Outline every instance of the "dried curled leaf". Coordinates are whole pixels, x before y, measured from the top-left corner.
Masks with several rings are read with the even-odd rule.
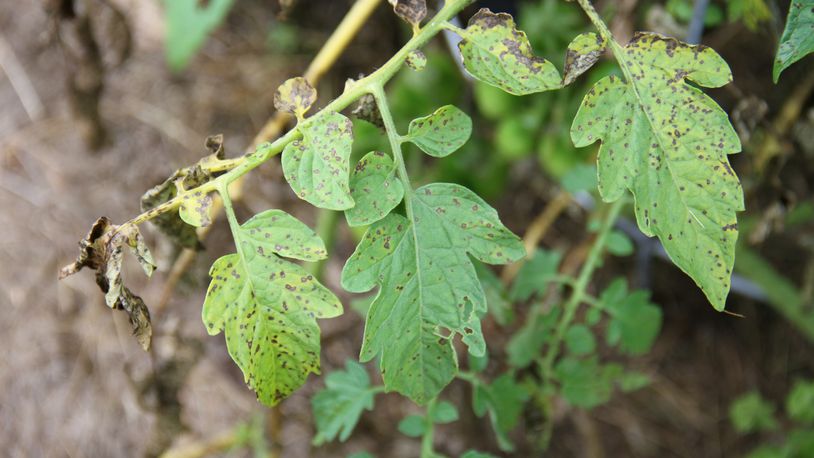
[[[216,135],[206,138],[205,147],[211,153],[192,166],[183,168],[176,171],[162,183],[146,192],[141,199],[141,211],[148,211],[174,198],[183,193],[209,181],[217,176],[208,172],[207,166],[224,158],[223,135]],[[149,221],[181,247],[192,249],[203,249],[195,230],[195,226],[205,226],[211,218],[208,212],[208,206],[212,201],[206,202],[209,196],[197,196],[193,194],[188,194],[187,202],[183,202],[178,213],[168,212],[156,216]],[[200,212],[206,210],[205,214]]]
[[[790,5],[787,19],[775,60],[773,70],[773,79],[776,84],[781,73],[792,64],[814,51],[814,0],[793,0]]]
[[[579,34],[568,46],[563,74],[563,86],[569,85],[580,75],[589,69],[599,58],[605,50],[607,45],[607,41],[599,35],[592,32]]]
[[[638,33],[616,58],[632,80],[626,82],[613,75],[602,79],[587,94],[580,107],[571,129],[572,140],[578,148],[602,140],[598,161],[598,187],[603,200],[613,201],[621,197],[627,187],[633,194],[639,228],[648,236],[658,236],[672,260],[696,282],[716,309],[723,310],[729,289],[738,232],[736,213],[744,208],[741,186],[726,157],[740,151],[740,142],[724,111],[703,92],[685,81],[690,80],[700,86],[719,87],[731,81],[731,73],[725,61],[712,49],[702,46],[693,46],[655,34]]]
[[[352,207],[354,203],[349,190],[349,161],[353,139],[352,122],[340,113],[333,112],[318,115],[299,125],[303,138],[288,144],[283,150],[282,163],[285,178],[298,197],[318,207],[334,210],[342,210]]]
[[[410,24],[416,28],[427,15],[427,6],[425,0],[388,0],[397,15],[402,19]]]
[[[454,184],[436,183],[422,187],[409,195],[412,219],[393,213],[371,226],[343,269],[341,281],[346,291],[365,292],[378,285],[380,290],[369,310],[360,359],[365,362],[380,354],[383,379],[388,390],[395,390],[422,404],[437,395],[456,374],[458,365],[452,340],[458,333],[473,355],[482,356],[486,350],[480,326],[480,316],[486,312],[485,294],[469,255],[487,263],[502,264],[518,259],[525,254],[521,240],[502,225],[496,211],[470,190]]]
[[[472,122],[468,115],[453,105],[447,105],[438,109],[433,113],[427,116],[415,119],[410,123],[406,139],[415,144],[426,153],[435,157],[445,157],[460,148],[470,138],[472,127]]]
[[[286,80],[283,84],[279,86],[274,95],[273,103],[277,110],[290,113],[301,119],[303,116],[315,102],[317,97],[317,92],[305,78],[301,77],[297,77]]]
[[[523,95],[555,89],[561,87],[561,79],[558,72],[552,63],[535,55],[525,33],[517,29],[511,15],[504,13],[496,14],[485,8],[479,11],[471,18],[459,44],[465,69],[477,79],[515,95]]]
[[[270,210],[257,215],[239,227],[235,233],[237,253],[229,254],[218,259],[209,271],[212,278],[203,308],[202,319],[210,336],[224,331],[229,353],[241,369],[248,384],[256,393],[259,400],[267,405],[275,405],[304,383],[309,373],[319,373],[320,331],[315,319],[334,317],[343,313],[338,299],[301,266],[285,260],[281,256],[311,261],[325,259],[326,253],[323,241],[304,224],[280,210]]]
[[[133,294],[123,283],[121,276],[123,253],[125,245],[135,255],[146,275],[150,276],[155,267],[152,257],[137,227],[132,225],[117,226],[112,224],[108,218],[102,216],[93,225],[86,237],[79,242],[80,253],[75,262],[62,268],[59,273],[60,280],[74,274],[86,267],[96,271],[96,282],[104,294],[107,305],[114,309],[126,310],[136,339],[145,351],[149,349],[152,331],[148,309],[140,297]]]
[[[381,152],[375,151],[367,154],[358,162],[351,175],[350,182],[350,192],[355,202],[355,206],[345,211],[346,218],[350,227],[369,225],[383,218],[400,203],[404,195],[404,191],[401,181],[396,178],[396,171],[394,162],[389,156]]]

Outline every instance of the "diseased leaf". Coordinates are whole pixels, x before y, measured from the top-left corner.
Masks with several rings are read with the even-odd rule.
[[[411,121],[406,139],[415,144],[426,153],[435,157],[445,157],[460,148],[470,138],[472,127],[472,121],[464,112],[452,105],[447,105],[438,109],[430,115]]]
[[[498,87],[511,94],[522,95],[551,90],[561,87],[561,79],[559,73],[551,62],[535,56],[525,33],[517,29],[511,15],[504,13],[496,14],[485,8],[479,11],[471,18],[459,44],[465,67],[472,76],[486,83]]]
[[[634,194],[637,221],[642,232],[649,236],[658,236],[672,260],[696,282],[717,310],[723,310],[729,289],[737,236],[736,212],[744,209],[743,196],[739,181],[728,163],[727,155],[740,151],[740,142],[724,111],[699,89],[686,83],[686,78],[705,87],[719,87],[731,81],[731,74],[725,61],[710,48],[690,45],[654,34],[638,33],[616,57],[631,80],[626,82],[614,76],[603,78],[586,95],[572,125],[571,136],[576,147],[585,146],[602,139],[598,162],[598,189],[604,201],[614,201],[622,196],[626,187]]]
[[[356,204],[344,212],[350,227],[369,225],[383,218],[400,203],[404,195],[404,191],[401,181],[396,178],[395,166],[391,157],[381,152],[374,151],[367,154],[359,161],[351,174],[349,184],[350,193]]]
[[[360,359],[366,362],[381,353],[381,367],[386,389],[398,391],[422,405],[434,397],[456,375],[458,364],[451,341],[458,333],[474,356],[483,355],[485,348],[479,318],[486,310],[485,296],[469,255],[487,263],[505,263],[523,256],[523,246],[519,239],[502,225],[496,212],[470,190],[454,184],[437,183],[424,186],[407,196],[412,219],[393,213],[371,226],[343,269],[342,286],[350,292],[365,292],[379,284],[380,290],[369,310]]]
[[[412,50],[406,57],[405,62],[412,70],[417,71],[422,71],[425,67],[427,62],[427,58],[425,54],[420,50]]]
[[[213,197],[212,193],[204,193],[201,191],[193,191],[182,194],[182,202],[179,208],[179,215],[182,220],[188,224],[195,227],[203,227],[211,224],[211,210],[213,201]]]
[[[302,119],[304,115],[315,102],[317,97],[317,92],[304,77],[297,77],[286,80],[275,92],[273,102],[277,110],[294,114],[298,119]]]
[[[124,247],[127,246],[137,259],[147,276],[151,275],[155,267],[152,257],[137,227],[132,225],[114,226],[107,217],[101,217],[93,225],[86,237],[79,242],[80,253],[75,262],[62,268],[59,273],[59,280],[71,275],[86,267],[96,271],[96,283],[105,295],[105,301],[110,308],[127,311],[135,338],[145,351],[149,350],[152,333],[149,311],[141,298],[133,294],[123,283],[121,275]]]
[[[318,115],[303,122],[298,126],[304,138],[290,143],[283,149],[282,164],[285,177],[298,197],[309,202],[318,207],[334,210],[344,210],[354,205],[349,188],[349,160],[353,138],[351,121],[339,113],[334,112]]]
[[[325,247],[321,240],[303,224],[279,210],[270,210],[256,216],[240,226],[235,235],[238,253],[225,255],[215,262],[210,271],[211,280],[202,312],[203,322],[211,336],[224,330],[229,353],[243,372],[245,380],[256,393],[259,400],[267,405],[275,405],[304,383],[309,373],[319,373],[319,329],[315,319],[335,317],[343,312],[338,299],[303,268],[283,259],[279,255],[308,260],[325,258]]]
[[[775,60],[773,70],[773,81],[777,83],[780,74],[792,64],[814,51],[814,0],[793,0],[790,5],[788,15]]]
[[[628,294],[625,279],[617,279],[600,296],[599,301],[604,309],[608,311],[611,317],[606,333],[607,343],[612,346],[619,345],[619,349],[633,355],[643,354],[651,348],[661,328],[662,318],[662,313],[660,308],[649,301],[649,292],[641,290]]]
[[[166,57],[171,68],[175,71],[183,69],[189,62],[192,57],[203,44],[207,36],[223,21],[233,4],[233,0],[211,0],[204,3],[197,0],[164,0],[166,19]]]
[[[347,360],[345,369],[330,373],[326,378],[326,388],[314,395],[311,401],[317,432],[313,442],[317,445],[339,438],[343,443],[350,435],[364,410],[369,410],[373,409],[375,392],[370,385],[370,381],[366,371],[362,365],[352,360]]]
[[[579,76],[591,67],[599,58],[605,50],[608,42],[601,35],[591,32],[579,34],[568,46],[563,74],[562,86],[566,86],[570,84]]]
[[[414,28],[418,26],[422,20],[426,17],[427,9],[426,0],[388,0],[393,7],[395,12],[399,17],[413,26]]]

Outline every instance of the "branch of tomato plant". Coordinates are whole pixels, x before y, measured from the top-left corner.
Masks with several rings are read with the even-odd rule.
[[[609,206],[602,223],[584,263],[576,280],[573,284],[572,290],[567,302],[562,307],[563,313],[556,327],[554,336],[544,356],[537,363],[540,377],[543,383],[544,394],[542,401],[545,417],[543,431],[540,442],[541,449],[547,448],[553,427],[552,412],[552,401],[548,393],[553,384],[552,376],[554,363],[560,351],[565,334],[572,322],[580,305],[587,302],[594,302],[592,297],[586,292],[594,272],[599,267],[602,254],[606,244],[607,238],[619,216],[621,210],[626,202],[626,198],[620,198]]]

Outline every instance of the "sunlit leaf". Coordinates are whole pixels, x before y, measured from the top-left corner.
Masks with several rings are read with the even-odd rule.
[[[569,85],[580,75],[589,69],[599,58],[606,49],[607,41],[599,35],[593,32],[589,32],[578,35],[567,47],[565,66],[563,72],[563,86]]]
[[[274,405],[303,384],[309,372],[319,373],[320,332],[315,319],[335,317],[343,312],[338,299],[303,268],[281,258],[278,254],[299,259],[314,260],[326,257],[324,244],[307,226],[278,210],[270,210],[256,216],[240,226],[235,235],[238,253],[221,257],[213,265],[210,271],[211,281],[203,308],[202,319],[211,336],[224,331],[229,352],[242,371],[249,386],[256,391],[258,399],[266,405]]]
[[[585,146],[602,139],[598,161],[599,191],[604,200],[613,201],[621,197],[627,188],[634,194],[638,227],[648,236],[658,236],[672,260],[693,278],[717,310],[722,310],[729,290],[737,237],[736,212],[744,209],[742,191],[738,179],[728,163],[727,155],[740,151],[740,142],[724,111],[699,89],[685,82],[690,80],[701,86],[718,87],[731,81],[731,74],[725,61],[709,47],[687,45],[679,41],[648,33],[639,33],[616,57],[631,81],[609,76],[599,81],[585,97],[570,131],[575,146]]]
[[[354,203],[349,191],[349,161],[353,138],[351,121],[340,113],[319,114],[299,124],[298,129],[302,132],[303,138],[290,143],[284,148],[282,162],[285,178],[298,197],[309,202],[318,207],[334,210],[342,210],[352,207]]]
[[[434,397],[456,375],[458,364],[452,344],[454,335],[459,333],[473,355],[483,355],[485,348],[479,318],[486,310],[485,296],[469,255],[488,263],[507,263],[524,255],[520,239],[502,225],[495,210],[469,190],[458,185],[437,183],[424,186],[407,196],[412,213],[412,220],[395,213],[372,225],[343,269],[342,286],[350,292],[365,292],[379,284],[380,290],[368,313],[360,359],[367,361],[381,353],[381,367],[386,388],[397,391],[422,404]]]
[[[535,55],[525,33],[517,29],[511,15],[504,13],[496,14],[487,9],[481,9],[470,20],[459,45],[465,67],[475,78],[515,95],[523,95],[555,89],[561,86],[560,75],[552,63]]]
[[[391,157],[381,152],[374,151],[367,154],[358,162],[351,174],[349,184],[350,193],[355,203],[353,207],[346,210],[345,215],[349,225],[353,227],[371,224],[383,218],[400,203],[404,195],[404,191],[401,181],[396,178],[395,166]]]
[[[352,360],[347,360],[345,369],[332,372],[325,379],[326,388],[314,395],[311,401],[317,430],[317,434],[314,440],[315,446],[338,438],[344,442],[351,434],[364,410],[369,410],[373,409],[375,392],[370,385],[370,380],[363,366]]]
[[[470,138],[472,127],[472,121],[464,112],[452,105],[447,105],[438,109],[430,115],[411,121],[406,139],[415,144],[426,153],[435,157],[445,157],[460,148]]]
[[[773,79],[776,84],[781,73],[792,64],[814,51],[814,0],[793,0],[790,5],[788,15],[775,60],[773,70]]]

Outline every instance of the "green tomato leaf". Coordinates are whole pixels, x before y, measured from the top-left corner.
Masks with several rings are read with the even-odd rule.
[[[539,249],[534,254],[534,256],[521,267],[512,285],[509,296],[512,301],[526,301],[536,294],[541,294],[545,292],[548,285],[548,281],[557,274],[561,256],[559,252]]]
[[[638,33],[627,46],[616,53],[617,60],[632,80],[626,82],[615,76],[604,77],[586,95],[572,125],[571,136],[575,146],[582,147],[602,139],[598,162],[598,183],[600,194],[605,201],[614,201],[622,196],[626,187],[634,194],[638,227],[648,236],[658,236],[672,260],[694,280],[717,310],[723,310],[729,289],[737,236],[736,212],[744,209],[741,186],[728,162],[727,155],[740,152],[740,142],[724,111],[699,89],[685,82],[687,78],[701,86],[718,87],[731,81],[731,74],[725,61],[710,48],[689,45],[651,33]]]
[[[628,295],[625,279],[617,279],[604,291],[599,300],[603,307],[611,316],[606,332],[607,343],[612,346],[619,345],[619,349],[632,355],[638,355],[647,352],[652,346],[661,329],[662,315],[661,309],[649,301],[649,293],[645,291],[636,291]]]
[[[511,15],[504,13],[496,14],[485,8],[478,11],[470,20],[466,29],[461,32],[463,40],[459,43],[464,65],[468,72],[477,79],[515,95],[523,95],[561,88],[561,77],[552,63],[535,55],[525,33],[517,29]]]
[[[296,77],[287,80],[283,84],[279,86],[274,95],[273,101],[274,105],[277,110],[294,114],[298,119],[302,119],[304,115],[315,102],[317,98],[317,92],[304,77]]]
[[[351,153],[353,138],[351,121],[340,113],[333,112],[318,115],[298,125],[304,138],[290,143],[283,149],[282,164],[285,177],[298,197],[318,207],[333,210],[343,210],[353,207],[354,203],[349,190],[349,158]]]
[[[554,308],[545,315],[537,315],[533,317],[529,317],[518,331],[513,334],[506,348],[510,365],[517,368],[523,368],[531,364],[534,359],[538,357],[544,344],[552,335],[560,314],[560,308]]]
[[[253,217],[235,231],[237,253],[221,257],[213,265],[209,273],[212,278],[203,307],[202,318],[209,335],[215,335],[224,330],[229,353],[243,372],[245,380],[256,393],[259,400],[267,405],[275,405],[303,384],[309,373],[319,373],[320,332],[315,319],[335,317],[343,312],[338,299],[301,266],[282,259],[279,255],[311,260],[325,258],[325,245],[307,226],[278,210],[270,210]]]
[[[400,421],[398,425],[398,429],[401,433],[410,437],[419,437],[423,435],[427,429],[428,426],[425,417],[420,415],[409,415]]]
[[[574,355],[586,355],[594,352],[596,348],[596,342],[593,334],[588,327],[580,324],[577,324],[570,327],[567,331],[564,337],[564,340],[569,352]]]
[[[613,390],[614,372],[612,365],[600,366],[596,357],[583,360],[569,357],[565,357],[558,362],[554,369],[557,378],[560,382],[562,395],[571,405],[590,409],[605,403],[609,400]]]
[[[814,382],[808,381],[797,381],[786,399],[786,411],[789,417],[804,424],[814,424]]]
[[[452,344],[454,334],[460,334],[470,353],[478,357],[486,351],[480,324],[480,316],[486,312],[485,295],[469,255],[485,262],[496,264],[510,262],[524,255],[521,240],[502,225],[495,211],[469,189],[453,184],[436,183],[424,186],[407,196],[407,208],[413,210],[409,218],[393,213],[370,227],[343,269],[342,286],[350,292],[365,292],[379,284],[380,290],[369,311],[360,358],[366,362],[381,353],[380,365],[387,390],[396,390],[420,404],[426,403],[451,381],[457,372],[458,363]]]
[[[470,138],[472,127],[472,121],[464,112],[452,105],[447,105],[438,109],[430,115],[411,121],[406,139],[415,144],[426,153],[435,157],[445,157],[460,148]]]
[[[597,186],[597,168],[593,165],[581,164],[577,164],[566,172],[562,177],[561,182],[564,189],[570,193],[574,194],[580,191],[593,191]]]
[[[808,54],[814,51],[814,0],[793,0],[790,6],[785,28],[781,37],[773,69],[773,81],[777,83],[780,74],[788,67]]]
[[[315,446],[338,438],[343,442],[348,438],[355,427],[363,411],[373,409],[375,392],[370,385],[370,381],[364,366],[352,360],[347,360],[345,369],[330,373],[326,378],[326,388],[317,393],[311,400],[313,412],[317,430],[317,434],[313,441]]]
[[[383,218],[400,203],[404,195],[404,191],[401,181],[396,178],[395,166],[391,157],[381,152],[375,151],[367,154],[359,161],[351,174],[349,183],[350,193],[356,205],[344,211],[349,226],[353,227],[369,225]]]
[[[168,63],[173,71],[178,71],[186,67],[192,57],[203,44],[207,37],[217,26],[221,24],[232,6],[234,0],[213,0],[203,3],[198,0],[164,0],[166,19],[166,55]]]
[[[634,250],[634,246],[633,243],[627,235],[622,232],[617,230],[613,230],[608,235],[606,242],[607,251],[616,256],[628,256],[632,254]]]
[[[624,392],[632,392],[643,388],[651,383],[652,381],[650,376],[644,373],[633,371],[629,371],[624,373],[618,381],[620,389]]]
[[[778,424],[774,416],[774,408],[771,403],[762,398],[758,392],[755,391],[739,397],[730,407],[729,416],[732,423],[736,431],[743,434],[758,431],[767,431],[776,429]]]
[[[500,448],[505,451],[513,451],[514,447],[507,434],[516,426],[524,407],[525,402],[530,398],[526,389],[515,381],[511,374],[506,373],[497,378],[490,385],[479,383],[474,387],[473,396],[473,409],[477,416],[481,417],[488,412],[492,426],[497,436]]]
[[[485,294],[489,314],[491,314],[499,325],[506,326],[514,320],[514,313],[511,302],[507,298],[506,288],[494,272],[482,263],[475,263],[476,272],[481,283]]]
[[[461,454],[461,458],[498,458],[493,455],[488,453],[482,452],[475,450],[467,450],[462,456]]]
[[[590,68],[599,58],[605,50],[608,42],[601,35],[591,32],[579,34],[568,46],[563,74],[562,86],[566,86],[570,84],[579,76]]]
[[[459,418],[459,414],[457,408],[452,404],[446,401],[441,401],[432,409],[432,421],[435,423],[444,424],[454,422]]]
[[[212,193],[204,193],[201,191],[193,191],[182,194],[182,201],[179,210],[179,215],[182,220],[188,224],[195,227],[203,227],[211,224],[211,210],[213,201],[213,197]]]

